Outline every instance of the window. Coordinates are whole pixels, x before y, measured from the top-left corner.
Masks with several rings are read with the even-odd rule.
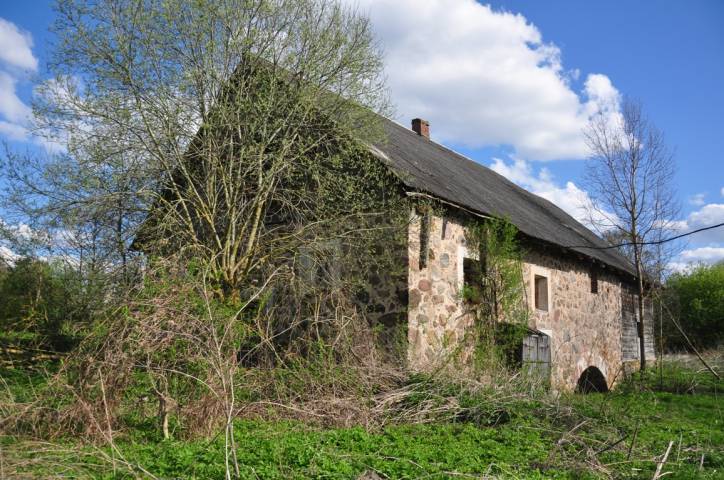
[[[522,353],[522,367],[526,373],[545,379],[550,379],[550,374],[551,353],[550,342],[550,337],[542,332],[530,330],[523,340]]]
[[[598,285],[598,271],[595,266],[592,266],[590,270],[591,289],[591,293],[596,294],[599,292]]]
[[[548,311],[548,280],[546,276],[534,275],[534,286],[535,308],[544,311]]]
[[[444,240],[446,237],[447,227],[448,221],[446,217],[444,217],[442,221],[441,235],[441,239]]]
[[[481,271],[480,264],[477,260],[470,258],[463,258],[464,289],[463,296],[466,301],[473,303],[480,303],[482,299]]]
[[[420,236],[419,241],[420,249],[419,266],[420,270],[426,268],[428,261],[429,242],[430,222],[430,212],[425,212],[422,216],[421,220],[420,229]]]

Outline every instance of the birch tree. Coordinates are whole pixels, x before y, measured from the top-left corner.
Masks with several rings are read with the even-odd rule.
[[[54,31],[58,37],[49,64],[53,79],[40,88],[34,107],[37,132],[63,141],[64,153],[40,159],[8,154],[6,169],[26,214],[38,218],[45,214],[66,230],[83,230],[74,239],[88,239],[94,250],[100,244],[116,264],[127,264],[131,243],[152,253],[176,253],[202,260],[212,271],[221,291],[237,291],[269,261],[313,238],[334,236],[356,216],[368,218],[350,230],[361,233],[363,224],[383,211],[372,204],[378,199],[361,182],[383,181],[381,170],[368,163],[359,147],[379,134],[374,114],[388,111],[381,54],[367,18],[333,0],[122,0],[114,1],[58,0]]]

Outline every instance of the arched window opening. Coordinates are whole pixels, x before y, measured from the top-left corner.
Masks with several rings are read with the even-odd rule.
[[[608,388],[605,377],[599,369],[593,366],[591,366],[582,372],[582,373],[578,381],[576,392],[585,394],[592,393],[603,393],[608,392]]]

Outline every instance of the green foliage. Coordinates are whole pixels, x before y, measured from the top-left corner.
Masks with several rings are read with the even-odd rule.
[[[237,423],[237,444],[248,446],[237,453],[241,466],[241,478],[285,479],[290,478],[320,478],[343,479],[354,478],[366,471],[376,471],[384,478],[419,478],[429,475],[435,478],[449,478],[458,473],[479,474],[485,471],[511,479],[523,473],[528,478],[574,478],[573,475],[562,472],[551,477],[542,473],[532,465],[545,460],[546,452],[541,433],[517,428],[482,429],[469,425],[419,425],[391,427],[375,434],[358,427],[344,429],[314,430],[297,423],[268,423],[244,421]],[[224,474],[220,441],[210,444],[166,444],[154,448],[150,446],[132,449],[131,458],[162,477],[182,475],[187,478],[221,478]],[[516,444],[518,448],[512,449],[505,446]]]
[[[626,383],[610,394],[564,395],[554,399],[541,395],[502,395],[493,389],[476,391],[426,375],[410,377],[408,384],[415,392],[406,399],[406,408],[440,399],[433,407],[443,407],[453,398],[464,414],[432,423],[402,424],[369,430],[358,426],[342,428],[321,428],[289,421],[236,420],[234,430],[240,477],[249,479],[316,478],[353,479],[365,472],[375,471],[383,478],[458,478],[463,477],[591,479],[599,478],[651,479],[657,463],[671,440],[675,443],[664,470],[673,479],[716,479],[724,472],[724,427],[718,389],[710,393],[678,394],[656,391],[657,379],[652,378],[643,383]],[[5,472],[12,476],[16,467],[26,476],[48,478],[60,473],[73,478],[101,478],[112,479],[145,477],[139,466],[159,478],[224,478],[224,435],[189,441],[160,439],[153,424],[138,422],[131,430],[117,431],[113,448],[86,446],[69,437],[51,448],[41,449],[22,439],[1,436]],[[32,381],[2,370],[2,376],[19,398],[30,399],[45,377],[36,376]],[[678,377],[701,375],[678,360],[664,371],[667,376],[675,367]],[[634,432],[637,438],[628,458]],[[703,454],[703,469],[698,468]],[[111,457],[117,459],[113,469]]]
[[[665,477],[675,479],[719,479],[724,471],[724,454],[720,448],[724,443],[724,421],[720,405],[720,398],[715,394],[686,395],[637,389],[625,389],[609,394],[579,395],[571,399],[579,415],[595,426],[582,429],[585,435],[589,435],[604,445],[612,443],[614,435],[627,437],[620,447],[607,451],[600,456],[601,461],[612,466],[615,473],[614,478],[629,479],[652,479],[656,466],[654,458],[662,457],[670,441],[675,442],[663,471],[672,472]],[[635,431],[636,439],[630,461],[626,458]],[[704,458],[703,470],[698,469],[703,454]]]
[[[672,358],[667,356],[657,362],[655,367],[639,374],[628,378],[620,388],[627,392],[635,392],[641,390],[682,394],[697,394],[706,393],[715,394],[724,392],[724,379],[715,377],[708,369],[704,368],[698,358],[686,355],[677,355]],[[715,351],[705,354],[705,358],[710,365],[721,374],[724,364],[721,353]]]
[[[701,265],[690,272],[675,274],[670,277],[666,283],[666,296],[668,307],[671,311],[678,314],[679,321],[683,329],[697,348],[714,348],[724,343],[724,263],[709,266]],[[673,324],[669,321],[664,321],[666,348],[684,350],[689,348],[687,343]]]
[[[63,351],[67,350],[73,345],[77,331],[88,322],[89,316],[88,299],[89,293],[88,286],[83,283],[75,270],[61,264],[27,258],[19,260],[14,266],[0,272],[0,323],[4,340],[13,343],[33,344],[43,347]]]
[[[476,359],[479,366],[490,367],[492,362],[510,364],[525,335],[528,323],[528,312],[524,296],[522,262],[522,252],[517,239],[518,230],[512,223],[504,219],[488,219],[468,223],[466,230],[466,241],[469,251],[477,256],[477,261],[466,270],[466,282],[461,293],[468,307],[475,315]]]

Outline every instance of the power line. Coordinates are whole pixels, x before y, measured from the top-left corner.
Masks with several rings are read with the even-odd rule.
[[[682,238],[688,236],[701,232],[717,228],[724,226],[724,222],[721,223],[701,228],[692,231],[657,241],[637,242],[624,242],[619,244],[602,247],[596,247],[584,245],[576,246],[570,246],[565,248],[586,248],[596,250],[605,250],[627,246],[640,245],[658,245]]]

